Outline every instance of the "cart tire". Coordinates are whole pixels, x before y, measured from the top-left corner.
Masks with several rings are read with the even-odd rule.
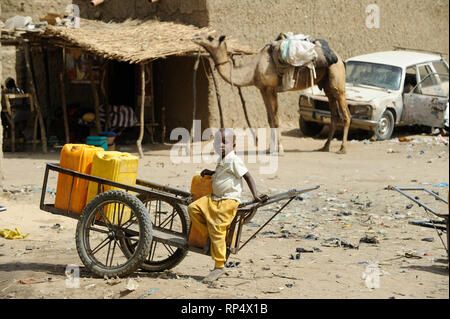
[[[149,253],[147,256],[145,261],[141,264],[140,268],[145,271],[153,272],[157,272],[171,269],[178,265],[186,256],[188,252],[187,248],[174,247],[151,240]],[[161,215],[167,224],[167,216],[162,216],[161,212],[161,206],[156,210],[158,203],[166,207],[172,209],[172,214],[168,217],[172,216],[178,224],[176,232],[187,238],[189,227],[189,219],[187,211],[185,207],[166,199],[162,197],[149,197],[142,199],[153,225],[153,227],[161,227],[167,229],[163,224],[160,218]],[[124,253],[128,254],[132,254],[134,250],[133,246],[125,238],[123,242]],[[158,252],[164,256],[156,261],[155,254],[158,246]],[[158,215],[158,209],[160,213]]]
[[[143,203],[135,195],[118,190],[112,190],[101,193],[91,200],[84,209],[78,222],[76,232],[76,243],[79,256],[85,266],[94,274],[101,277],[120,277],[128,275],[136,271],[145,259],[149,252],[152,235],[152,225],[146,209]],[[118,206],[117,213],[122,207],[127,207],[129,218],[124,223],[112,224],[108,218],[114,219],[105,215],[105,205],[114,205],[114,215]],[[121,244],[121,240],[125,235],[125,231],[134,231],[133,236],[129,235],[136,243],[136,248],[133,254],[126,254]],[[105,238],[95,248],[91,250],[91,244],[96,240],[95,236],[100,236]],[[106,254],[106,262],[103,262],[98,259],[101,254],[105,254],[104,248],[108,246]],[[113,266],[114,253],[117,253],[115,263]],[[109,256],[111,258],[110,265],[108,265]]]

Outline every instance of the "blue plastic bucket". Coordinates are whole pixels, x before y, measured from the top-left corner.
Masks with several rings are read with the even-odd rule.
[[[90,145],[100,147],[107,151],[108,147],[108,143],[107,138],[106,136],[88,136],[86,142],[87,145]]]

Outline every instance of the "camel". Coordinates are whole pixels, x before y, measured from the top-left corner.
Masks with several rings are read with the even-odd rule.
[[[220,75],[226,82],[238,87],[254,86],[260,90],[266,109],[269,126],[277,130],[278,154],[283,154],[283,147],[281,143],[281,138],[278,100],[277,95],[281,80],[277,74],[275,63],[270,52],[270,45],[266,45],[256,54],[247,57],[246,63],[236,66],[230,60],[224,35],[216,37],[213,33],[193,36],[192,41],[205,49],[211,56]],[[330,143],[334,135],[339,119],[342,118],[344,127],[342,144],[338,153],[342,154],[346,153],[348,131],[350,124],[350,115],[345,96],[345,66],[341,58],[336,54],[338,61],[330,66],[326,67],[316,68],[316,77],[313,85],[320,84],[329,100],[331,115],[331,122],[328,137],[324,146],[317,151],[329,152]],[[287,91],[303,90],[312,86],[310,69],[306,67],[296,67],[294,75],[295,81],[295,86]]]

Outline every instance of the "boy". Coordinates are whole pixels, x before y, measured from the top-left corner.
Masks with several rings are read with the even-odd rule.
[[[231,224],[240,203],[240,197],[242,190],[242,177],[246,181],[255,200],[262,201],[266,200],[266,195],[258,196],[253,178],[252,177],[242,161],[235,153],[236,139],[234,132],[230,129],[222,128],[215,134],[214,143],[214,148],[219,157],[215,171],[206,169],[201,172],[201,176],[208,175],[212,176],[212,183],[213,193],[203,197],[190,204],[188,208],[190,219],[193,224],[204,236],[209,235],[211,257],[215,262],[215,266],[211,273],[202,281],[211,282],[216,280],[225,272],[224,265],[226,258],[226,244],[225,239],[227,227]]]

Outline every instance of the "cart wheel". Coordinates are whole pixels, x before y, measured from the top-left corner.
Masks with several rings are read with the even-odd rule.
[[[119,277],[128,275],[136,271],[149,253],[152,236],[152,225],[144,205],[138,198],[131,194],[117,190],[111,190],[100,194],[90,201],[83,211],[78,223],[76,231],[76,242],[78,254],[83,263],[90,271],[99,276]],[[126,236],[129,242],[135,244],[135,248],[132,254],[125,253],[121,240]]]
[[[188,236],[188,214],[185,208],[164,198],[146,198],[142,200],[148,211],[154,229],[159,229],[168,230],[185,238]],[[145,261],[140,265],[142,270],[154,272],[167,270],[172,268],[179,264],[185,257],[188,251],[186,248],[181,248],[162,243],[152,239],[150,246],[150,250]],[[123,242],[124,252],[130,254],[134,253],[136,243],[124,238]]]

